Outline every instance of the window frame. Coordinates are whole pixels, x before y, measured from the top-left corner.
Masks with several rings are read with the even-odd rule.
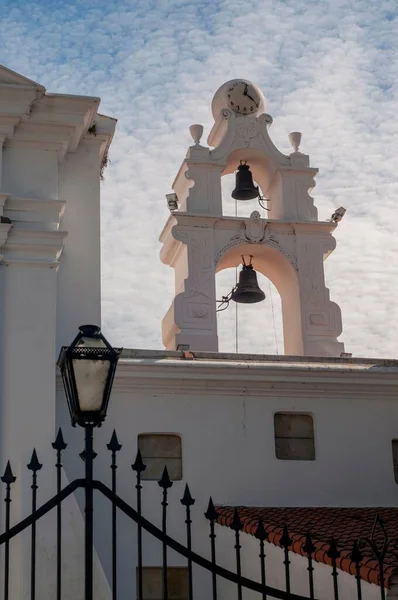
[[[137,450],[140,450],[143,463],[145,464],[145,460],[158,459],[165,459],[165,466],[167,466],[167,459],[175,460],[179,460],[181,464],[181,477],[175,478],[171,476],[169,471],[169,476],[171,481],[183,481],[183,459],[182,438],[181,434],[174,432],[155,432],[142,432],[137,435]],[[180,456],[145,456],[140,448],[140,438],[149,437],[149,436],[166,437],[170,437],[172,436],[179,439]],[[158,482],[162,475],[162,473],[155,477],[147,477],[145,469],[141,474],[141,480],[146,481],[154,481]]]
[[[162,600],[162,589],[160,592],[160,598],[149,598],[146,594],[144,589],[145,583],[145,573],[152,569],[160,572],[160,582],[162,578],[163,567],[158,565],[146,565],[142,567],[142,572],[143,594],[142,600]],[[168,576],[171,571],[183,571],[185,574],[186,580],[185,584],[187,589],[186,590],[186,596],[177,597],[177,598],[173,595],[174,600],[188,600],[189,596],[189,571],[187,565],[176,566],[172,565],[167,567]],[[136,570],[136,579],[137,595],[138,593],[138,588],[139,578],[138,574],[139,568],[137,565]]]
[[[277,460],[288,461],[312,462],[316,461],[316,457],[317,453],[316,451],[315,434],[315,420],[313,412],[299,411],[287,411],[279,410],[274,412],[273,416],[274,436],[274,442],[275,456]],[[300,436],[284,436],[276,435],[276,420],[278,415],[282,415],[294,417],[296,416],[299,417],[310,417],[311,421],[312,429],[312,436],[308,437]],[[312,440],[313,446],[313,458],[288,457],[284,457],[278,456],[277,441],[281,439],[306,440]]]

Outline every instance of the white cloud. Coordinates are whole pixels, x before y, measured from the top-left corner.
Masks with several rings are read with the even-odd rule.
[[[167,216],[164,194],[168,192],[190,140],[188,128],[192,122],[202,122],[207,134],[212,124],[210,102],[220,83],[239,75],[259,83],[269,101],[268,110],[275,120],[270,132],[277,146],[288,152],[287,134],[292,130],[303,131],[302,148],[320,170],[314,193],[320,216],[327,218],[338,205],[346,206],[348,213],[337,230],[338,248],[325,264],[332,299],[342,306],[344,329],[342,339],[353,355],[394,356],[398,349],[396,338],[398,279],[397,123],[398,103],[398,15],[395,1],[330,0],[318,2],[299,0],[220,0],[216,2],[171,0],[57,1],[0,0],[3,9],[0,30],[2,53],[1,62],[46,86],[49,91],[98,95],[102,98],[101,112],[117,117],[119,121],[103,192],[103,324],[112,342],[129,347],[161,347],[160,323],[173,294],[172,271],[160,263],[158,235]],[[274,354],[276,345],[270,299],[257,307],[239,308],[239,349]],[[230,308],[221,319],[222,349],[235,350],[235,312]],[[228,292],[234,281],[235,273],[220,274],[218,286]],[[273,295],[277,331],[280,336],[280,306],[275,291]],[[269,298],[268,282],[260,281]]]

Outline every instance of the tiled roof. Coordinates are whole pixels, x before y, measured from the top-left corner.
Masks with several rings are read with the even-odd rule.
[[[300,555],[307,556],[303,548],[308,532],[311,536],[315,551],[312,556],[318,562],[331,565],[333,561],[326,555],[332,538],[336,541],[340,556],[337,560],[337,567],[352,575],[356,574],[355,564],[351,558],[354,542],[361,538],[370,538],[377,514],[379,515],[389,539],[398,541],[398,508],[331,508],[327,507],[303,508],[236,507],[245,533],[254,535],[261,519],[268,536],[267,541],[279,547],[284,525],[286,524],[292,543],[289,550]],[[363,581],[379,585],[379,567],[374,553],[367,543],[361,550],[363,557],[361,563],[360,574]],[[398,571],[397,546],[391,543],[387,549],[384,565],[385,587],[389,587],[391,575]],[[227,506],[217,506],[218,524],[230,527],[234,515],[235,507]],[[376,524],[373,538],[378,548],[381,548],[385,540],[385,536],[381,524]]]

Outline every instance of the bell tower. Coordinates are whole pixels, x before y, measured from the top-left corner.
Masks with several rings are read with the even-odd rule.
[[[161,260],[175,270],[175,295],[162,323],[163,343],[167,349],[176,349],[180,345],[188,345],[192,351],[218,351],[215,278],[218,271],[240,265],[242,255],[252,255],[252,267],[270,279],[276,287],[281,297],[285,354],[317,356],[340,356],[345,347],[337,338],[343,332],[340,307],[331,300],[325,282],[323,262],[335,248],[336,242],[332,234],[337,225],[335,221],[319,221],[317,209],[309,192],[315,185],[314,178],[319,170],[310,166],[309,157],[299,151],[301,133],[290,134],[293,152],[286,156],[278,150],[269,137],[268,131],[273,118],[265,112],[266,101],[260,89],[249,81],[238,79],[227,82],[218,89],[212,103],[214,124],[208,138],[209,147],[201,145],[202,125],[193,125],[190,129],[194,143],[189,149],[172,186],[175,194],[169,203],[171,214],[160,236],[162,244]],[[269,201],[269,218],[264,220],[255,209],[248,219],[223,215],[221,177],[236,171],[241,164],[248,165],[255,182]]]

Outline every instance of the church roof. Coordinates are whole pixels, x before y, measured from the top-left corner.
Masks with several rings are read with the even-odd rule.
[[[40,89],[44,91],[44,87],[34,81],[23,76],[0,64],[0,84],[16,85],[34,87]]]
[[[363,370],[381,368],[398,369],[398,359],[365,357],[353,357],[350,353],[339,357],[329,356],[321,356],[291,355],[281,354],[277,355],[202,351],[139,349],[135,348],[123,348],[120,359],[131,360],[184,360],[190,359],[199,362],[218,361],[216,362],[244,363],[270,365],[292,368],[321,368],[325,369],[332,368],[353,369]]]
[[[336,562],[338,568],[352,575],[356,575],[356,566],[351,556],[355,542],[361,539],[369,540],[360,550],[363,556],[360,569],[361,580],[379,585],[379,568],[375,553],[370,546],[369,541],[373,541],[380,550],[388,540],[398,540],[398,508],[360,508],[304,507],[294,508],[236,507],[245,533],[255,535],[260,520],[268,536],[267,541],[277,546],[281,546],[284,525],[288,526],[288,533],[292,543],[288,550],[306,557],[305,547],[306,537],[309,532],[315,549],[312,558],[318,562],[328,565],[333,564],[327,553],[332,539],[336,542],[340,555]],[[391,577],[398,569],[398,560],[396,554],[396,544],[391,542],[386,546],[387,551],[384,563],[385,587],[389,587]],[[217,523],[224,526],[230,526],[234,517],[235,507],[227,506],[216,506],[218,516]]]

